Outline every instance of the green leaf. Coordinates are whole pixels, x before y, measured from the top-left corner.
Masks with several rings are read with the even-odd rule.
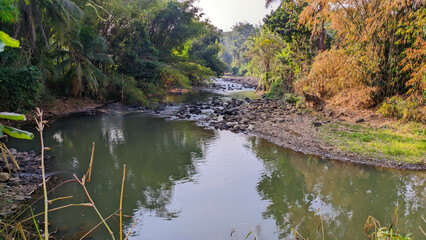
[[[5,126],[3,126],[3,132],[10,136],[15,138],[22,139],[32,140],[34,137],[33,133],[28,132],[26,131],[11,127]]]
[[[0,39],[5,45],[6,46],[17,48],[19,48],[20,43],[19,40],[16,40],[11,37],[6,33],[2,31],[0,31]]]
[[[0,112],[0,118],[12,120],[19,121],[26,120],[26,119],[25,115],[21,114],[14,113],[8,112]]]
[[[3,126],[4,125],[0,124],[0,138],[4,137],[3,136]]]

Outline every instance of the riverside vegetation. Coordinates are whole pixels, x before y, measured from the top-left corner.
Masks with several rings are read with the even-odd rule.
[[[319,110],[315,115],[324,115],[346,122],[321,126],[322,139],[344,150],[361,154],[367,157],[387,158],[400,162],[419,162],[424,164],[426,136],[425,128],[426,118],[426,46],[424,29],[426,20],[425,2],[416,0],[404,1],[373,0],[375,1],[305,0],[296,1],[286,0],[275,1],[267,0],[266,5],[279,1],[280,6],[264,18],[264,24],[258,28],[246,23],[236,24],[232,31],[224,33],[222,40],[225,50],[221,59],[228,64],[234,74],[255,76],[259,77],[258,90],[270,98],[283,100],[294,103],[300,108],[306,107]]]

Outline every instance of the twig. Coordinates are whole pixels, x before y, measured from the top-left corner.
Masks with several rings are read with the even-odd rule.
[[[56,201],[60,200],[64,200],[73,198],[73,196],[67,196],[63,197],[59,197],[55,199],[51,200],[49,200],[49,204],[51,204]]]
[[[2,143],[3,147],[8,153],[11,158],[13,163],[18,170],[20,170],[20,168],[15,158],[12,153],[11,153],[7,147],[4,143]]]
[[[12,223],[14,221],[20,216],[27,210],[30,208],[36,203],[43,198],[45,197],[43,196],[42,196],[37,199],[37,200],[32,203],[19,214],[14,217],[9,223]],[[72,180],[68,180],[61,183],[60,184],[49,191],[48,194],[55,190],[61,186],[67,183],[73,182],[77,181],[74,179],[70,179]]]
[[[100,222],[94,227],[81,237],[80,240],[84,239],[86,237],[93,231],[102,224],[104,223],[102,221]],[[119,210],[116,211],[112,214],[106,218],[104,219],[107,220],[113,216],[116,215]]]
[[[322,239],[325,240],[324,232],[324,228],[322,216],[321,210],[319,207],[320,217],[321,224],[322,234]]]
[[[90,203],[80,203],[78,204],[69,204],[55,208],[48,210],[48,212],[52,212],[55,211],[69,207],[74,206],[79,206],[92,207],[92,204]],[[40,213],[25,219],[19,222],[22,223],[32,219],[33,217],[37,217],[42,215],[45,213],[43,212]]]
[[[119,223],[120,231],[120,240],[124,239],[123,238],[123,234],[122,217],[123,219],[122,210],[123,194],[124,189],[125,175],[126,168],[126,164],[124,164],[123,169],[122,186],[121,188],[120,203],[119,209],[120,213],[120,225]]]
[[[130,236],[131,232],[132,233],[135,226],[138,220],[138,219],[137,217],[133,224],[131,229],[126,236],[125,240],[127,240]]]
[[[91,178],[92,167],[93,163],[94,154],[95,146],[95,142],[93,142],[92,145],[92,150],[91,157],[88,170],[86,174],[86,176],[88,176],[87,182],[90,182]]]
[[[7,158],[5,151],[2,146],[3,143],[0,144],[0,150],[1,148],[2,155],[4,159],[8,170],[10,175],[11,175],[11,172],[9,164]]]
[[[112,231],[96,207],[94,202],[90,196],[84,183],[85,183],[85,180],[86,176],[84,175],[81,180],[77,178],[77,177],[74,173],[73,175],[74,177],[77,181],[83,188],[88,198],[91,203],[91,207],[95,210],[99,217],[102,221],[107,229],[113,240],[115,240],[115,239],[114,235]]]
[[[35,120],[37,124],[37,130],[38,130],[40,134],[41,148],[41,163],[42,177],[43,183],[44,203],[45,208],[44,215],[45,225],[44,229],[45,233],[45,239],[49,239],[48,224],[48,205],[47,190],[45,176],[44,155],[45,148],[44,145],[43,136],[44,124],[48,122],[47,121],[43,121],[43,111],[38,108],[36,108],[37,117],[36,116]],[[37,119],[38,116],[39,120]]]

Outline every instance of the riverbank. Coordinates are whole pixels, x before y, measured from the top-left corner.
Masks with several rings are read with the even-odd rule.
[[[42,185],[42,178],[40,166],[41,158],[42,156],[33,151],[27,152],[19,152],[14,148],[8,149],[15,159],[20,169],[17,169],[12,163],[12,159],[8,153],[7,157],[9,165],[6,164],[4,160],[0,161],[0,168],[3,172],[0,172],[0,200],[1,204],[0,209],[0,221],[16,215],[21,210],[23,202],[31,199],[31,195],[37,191]],[[45,160],[48,167],[47,171],[50,172],[49,169],[52,168],[52,158],[49,156],[45,156]],[[47,176],[47,182],[51,178],[52,174],[48,173]]]
[[[259,136],[278,145],[299,152],[320,157],[324,159],[335,160],[351,164],[406,170],[425,171],[426,151],[423,146],[426,140],[424,135],[415,135],[408,133],[397,133],[392,121],[384,119],[377,115],[373,114],[363,118],[352,116],[348,113],[326,110],[320,111],[298,108],[293,104],[289,104],[281,100],[261,99],[243,101],[235,99],[224,101],[213,98],[207,103],[191,103],[183,105],[176,111],[175,116],[182,119],[194,119],[202,126]]]

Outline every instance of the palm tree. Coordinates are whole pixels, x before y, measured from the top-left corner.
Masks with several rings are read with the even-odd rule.
[[[36,33],[40,32],[47,48],[50,48],[50,38],[54,35],[59,38],[65,34],[65,33],[76,19],[83,15],[82,10],[70,0],[20,0],[16,3],[20,13],[20,19],[15,26],[14,38],[21,37],[23,41],[24,48],[27,48],[29,53],[33,52],[36,46],[37,37]]]
[[[105,54],[107,47],[106,40],[98,34],[90,31],[89,29],[83,28],[83,29],[69,36],[68,39],[77,39],[75,40],[68,40],[64,46],[67,49],[58,49],[55,51],[57,56],[61,56],[62,61],[56,66],[55,73],[55,78],[59,78],[61,76],[66,80],[71,79],[71,93],[75,96],[79,95],[86,90],[90,93],[97,93],[100,83],[107,78],[102,71],[95,65],[112,65],[113,61],[109,55]]]

